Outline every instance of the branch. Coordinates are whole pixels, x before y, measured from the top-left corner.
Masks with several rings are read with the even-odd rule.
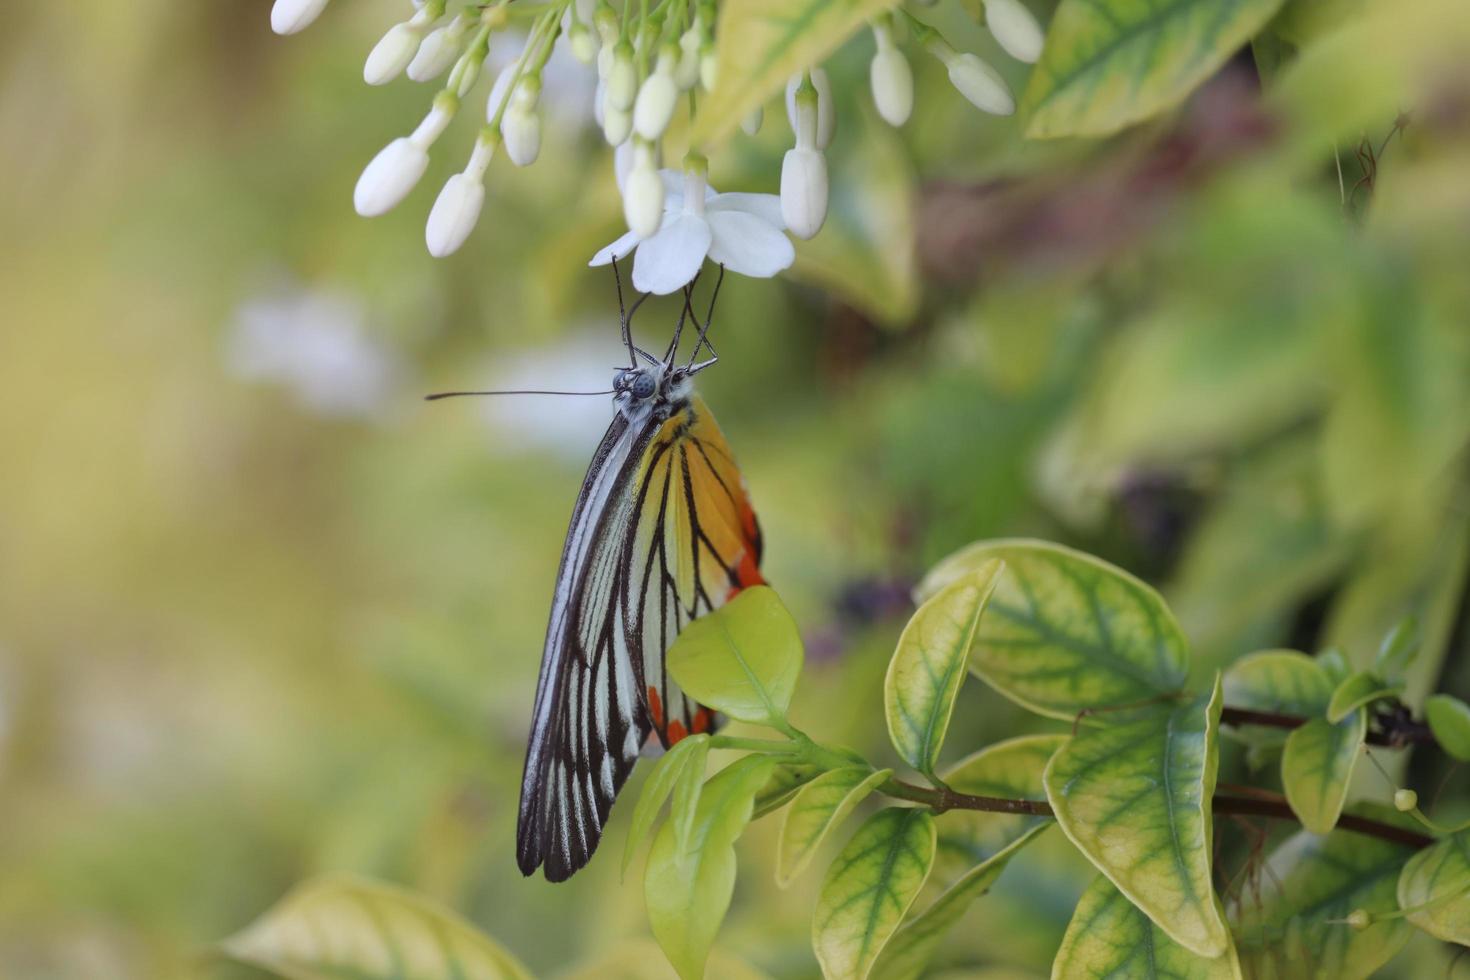
[[[1376,728],[1367,734],[1365,741],[1371,745],[1400,748],[1410,744],[1438,744],[1427,724],[1414,720],[1401,705],[1394,710],[1382,711],[1371,716]],[[1304,725],[1309,719],[1302,717],[1224,706],[1221,715],[1221,724],[1236,726],[1251,725],[1290,729]]]
[[[960,793],[945,787],[927,788],[890,778],[879,787],[880,791],[892,797],[926,805],[939,812],[955,809],[988,812],[1055,817],[1049,802],[984,796]],[[1432,837],[1405,828],[1359,816],[1343,814],[1336,825],[1341,829],[1419,848],[1427,847],[1434,842]],[[1215,812],[1268,817],[1296,822],[1297,818],[1285,801],[1256,798],[1216,795],[1213,802]]]

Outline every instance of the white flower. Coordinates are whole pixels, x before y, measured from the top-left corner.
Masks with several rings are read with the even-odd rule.
[[[622,187],[625,219],[631,233],[641,240],[658,232],[665,203],[665,187],[655,166],[653,144],[643,141],[634,141],[634,162]]]
[[[541,86],[540,81],[533,74],[521,79],[517,84],[502,122],[501,130],[507,155],[516,166],[524,167],[533,163],[539,154],[541,129],[539,116],[536,110]]]
[[[288,35],[296,33],[306,28],[321,14],[328,0],[275,0],[271,12],[271,27],[274,32],[281,35]]]
[[[612,61],[607,74],[607,83],[605,96],[607,100],[607,108],[615,108],[627,111],[632,110],[637,93],[638,85],[632,45],[625,41],[620,41],[614,49]]]
[[[829,77],[823,68],[813,67],[809,73],[812,84],[817,93],[817,116],[816,149],[825,150],[830,144],[835,132],[835,114]],[[788,119],[795,133],[797,126],[796,103],[796,93],[802,82],[803,73],[796,73],[788,82],[785,94]]]
[[[1014,112],[1015,106],[1014,100],[1003,78],[992,68],[973,53],[952,54],[946,61],[950,81],[965,98],[982,111],[998,115],[1008,115]]]
[[[457,59],[461,43],[472,21],[462,15],[457,17],[448,24],[434,30],[425,37],[405,72],[412,81],[422,82],[432,80],[448,69]]]
[[[393,25],[378,42],[369,54],[364,67],[364,80],[370,85],[384,85],[403,72],[413,59],[420,45],[422,35],[421,28],[410,21]]]
[[[663,219],[657,233],[641,241],[631,230],[595,255],[589,265],[603,266],[636,250],[632,280],[636,289],[659,294],[672,293],[690,281],[707,258],[731,271],[753,277],[768,278],[789,267],[794,259],[794,247],[783,232],[780,202],[774,194],[718,193],[708,188],[702,166],[691,166],[682,177],[675,171],[665,169],[658,173],[665,186]]]
[[[870,64],[870,78],[873,97],[880,116],[892,126],[902,126],[912,113],[914,95],[912,71],[906,58],[894,44],[887,24],[874,26],[877,50]]]
[[[487,126],[480,136],[464,171],[449,178],[433,206],[426,225],[426,245],[431,255],[437,258],[446,257],[460,248],[477,222],[484,200],[484,177],[498,141],[496,133]]]
[[[497,114],[511,92],[511,84],[515,80],[518,64],[513,62],[502,69],[497,76],[487,97],[486,112],[486,122],[494,123]]]
[[[1014,58],[1025,63],[1035,63],[1039,58],[1043,45],[1043,34],[1034,16],[1019,0],[986,0],[985,5],[986,26],[1003,49]]]
[[[818,150],[798,146],[788,151],[783,159],[780,200],[782,218],[791,233],[804,240],[814,237],[824,224],[828,205],[828,178],[824,155]]]
[[[616,147],[627,141],[632,131],[632,114],[629,110],[621,109],[611,105],[605,105],[603,112],[603,131],[606,142],[610,145]]]
[[[443,131],[454,114],[458,101],[447,91],[436,98],[432,109],[412,135],[395,139],[376,155],[364,170],[354,190],[354,207],[364,217],[378,216],[392,209],[412,190],[428,166],[428,149]]]
[[[672,51],[666,50],[660,53],[655,71],[646,78],[638,92],[633,110],[633,128],[638,135],[648,140],[658,140],[672,119],[679,91],[674,75],[678,55]]]

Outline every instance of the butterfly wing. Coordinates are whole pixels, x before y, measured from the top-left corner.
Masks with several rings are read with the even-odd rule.
[[[596,847],[613,802],[651,731],[666,748],[690,732],[713,728],[713,715],[683,695],[664,672],[664,653],[686,623],[720,605],[741,588],[759,583],[760,532],[727,444],[703,402],[695,397],[665,419],[631,422],[620,413],[599,445],[575,508],[563,553],[541,669],[523,780],[518,828],[518,864],[525,875],[543,866],[548,880],[561,881],[586,864]]]

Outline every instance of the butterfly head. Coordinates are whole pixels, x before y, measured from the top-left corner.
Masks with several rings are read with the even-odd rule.
[[[626,414],[640,414],[650,412],[667,414],[688,399],[690,371],[682,367],[674,367],[662,362],[655,362],[651,364],[621,369],[614,375],[613,386],[615,400]]]

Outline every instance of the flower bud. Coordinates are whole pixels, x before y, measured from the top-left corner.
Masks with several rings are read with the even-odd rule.
[[[758,106],[742,120],[740,125],[743,131],[748,135],[754,136],[758,133],[763,122],[763,107]]]
[[[798,146],[786,152],[783,162],[781,177],[780,199],[782,218],[792,234],[802,239],[809,239],[816,235],[824,223],[828,204],[828,180],[825,159],[820,150]]]
[[[718,62],[713,43],[706,43],[701,46],[699,66],[700,85],[706,91],[713,91],[716,86],[718,71]]]
[[[460,172],[450,177],[437,197],[426,224],[425,239],[428,250],[433,257],[440,258],[446,257],[459,249],[475,226],[483,205],[484,191],[482,183]]]
[[[795,136],[795,146],[800,149],[816,149],[819,129],[819,100],[813,88],[808,88],[794,93],[788,104],[789,119]]]
[[[674,52],[666,50],[660,54],[655,71],[646,78],[637,95],[633,111],[633,126],[638,135],[651,141],[659,139],[671,121],[679,92],[674,73],[677,56]]]
[[[985,0],[985,16],[986,26],[999,44],[1010,56],[1022,62],[1034,63],[1039,59],[1043,44],[1043,35],[1040,27],[1032,13],[1018,0]]]
[[[1397,809],[1402,812],[1406,812],[1414,810],[1418,804],[1418,800],[1417,793],[1411,789],[1399,789],[1395,792],[1394,799],[1394,804]]]
[[[680,38],[678,43],[679,51],[677,63],[674,73],[674,80],[680,91],[688,91],[699,83],[700,69],[700,51],[702,26],[697,15],[695,22]]]
[[[318,17],[326,5],[327,0],[275,0],[271,12],[271,26],[273,31],[280,35],[288,35],[296,33],[306,28]]]
[[[449,68],[457,59],[461,42],[469,26],[469,21],[462,17],[456,17],[453,21],[430,32],[424,39],[405,72],[412,81],[425,82],[437,77]]]
[[[501,70],[491,88],[486,105],[486,120],[492,124],[496,121],[496,117],[505,103],[511,91],[511,84],[515,79],[518,65],[514,61]]]
[[[364,80],[371,85],[383,85],[400,75],[413,59],[419,47],[423,29],[410,22],[396,24],[388,30],[371,51],[364,66]]]
[[[592,64],[599,54],[597,40],[587,26],[579,21],[572,24],[568,33],[568,39],[571,52],[576,59],[584,64]]]
[[[1365,930],[1371,925],[1372,921],[1371,917],[1365,909],[1357,908],[1352,911],[1346,918],[1346,923],[1352,928],[1359,931]]]
[[[825,70],[819,67],[813,67],[809,73],[817,98],[817,116],[816,149],[825,150],[829,145],[835,132],[835,115],[829,78]],[[788,82],[786,90],[786,101],[788,116],[794,131],[796,130],[796,93],[802,82],[802,73],[797,73]]]
[[[625,41],[621,41],[614,50],[613,59],[608,75],[607,93],[608,107],[631,111],[637,94],[638,84],[632,45]]]
[[[392,209],[412,190],[427,168],[428,156],[426,148],[407,137],[401,137],[392,141],[377,154],[364,170],[354,190],[354,205],[357,213],[365,217],[379,216]]]
[[[880,41],[878,50],[871,61],[870,70],[870,81],[875,104],[880,116],[893,127],[902,126],[911,115],[914,97],[912,72],[908,62],[901,51],[889,39],[886,44]]]
[[[651,145],[639,141],[635,148],[635,159],[633,167],[629,172],[623,194],[625,218],[630,230],[640,238],[646,238],[657,232],[662,222],[665,192],[663,182],[656,169]]]
[[[1003,78],[974,53],[953,54],[946,62],[951,83],[965,98],[982,111],[998,115],[1008,115],[1015,111],[1014,100]]]
[[[524,167],[533,164],[539,153],[541,130],[539,115],[536,111],[541,85],[540,80],[534,75],[525,77],[517,84],[501,125],[501,131],[507,155],[516,166]]]
[[[617,108],[606,104],[603,111],[603,132],[606,142],[610,145],[616,147],[627,141],[632,132],[632,113],[627,110]]]

